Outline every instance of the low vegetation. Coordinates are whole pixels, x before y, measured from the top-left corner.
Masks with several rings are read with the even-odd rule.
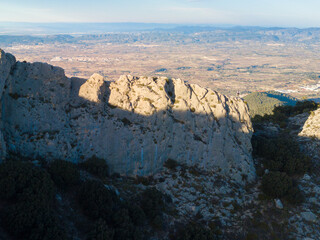
[[[100,220],[96,221],[90,233],[89,234],[87,239],[90,240],[105,240],[113,239],[114,235],[114,230],[109,227],[107,223],[107,222],[102,219],[98,219]]]
[[[252,141],[254,151],[253,154],[259,157],[263,158],[262,162],[265,168],[271,171],[277,171],[284,172],[291,176],[297,174],[302,174],[310,170],[311,164],[311,159],[305,155],[300,151],[299,144],[288,134],[283,133],[273,138],[261,136],[253,136]]]
[[[258,115],[258,114],[254,116],[252,120],[254,123],[271,122],[278,124],[280,127],[285,128],[287,125],[288,119],[289,117],[293,117],[299,114],[306,113],[310,113],[310,112],[315,110],[318,108],[318,104],[312,101],[298,101],[295,106],[277,106],[273,109],[271,114],[265,114],[264,116]]]
[[[79,164],[80,168],[81,168],[94,175],[98,177],[99,178],[107,178],[109,175],[109,168],[105,160],[97,157],[94,154],[94,156]]]
[[[260,163],[263,167],[256,168],[258,175],[262,176],[262,191],[268,196],[272,198],[282,198],[293,204],[298,204],[302,202],[304,198],[294,180],[311,169],[311,161],[309,157],[301,153],[299,146],[296,141],[295,142],[289,134],[282,134],[272,139],[261,136],[255,136],[252,140],[254,152],[255,156],[261,159]]]
[[[89,217],[93,219],[103,219],[109,222],[111,221],[111,217],[113,212],[115,208],[117,208],[119,204],[119,200],[116,195],[113,191],[109,190],[100,182],[93,180],[86,180],[81,186],[79,190],[77,198],[79,203],[85,214]]]
[[[192,221],[183,226],[180,227],[176,233],[172,236],[171,237],[172,240],[211,240],[220,239],[216,233],[211,229],[205,225],[195,222]]]
[[[67,239],[65,231],[60,224],[58,218],[57,213],[54,207],[55,201],[56,188],[49,174],[45,171],[28,163],[16,161],[8,161],[0,165],[0,199],[5,202],[6,207],[2,216],[1,220],[4,227],[11,235],[17,238],[22,239],[38,240],[43,239]]]
[[[63,190],[69,189],[80,183],[80,174],[77,166],[74,164],[68,161],[60,160],[55,160],[49,164],[48,171],[50,173],[51,177],[54,182],[60,189],[65,189]]]
[[[294,98],[289,95],[285,94],[275,91],[268,91],[266,92],[254,92],[249,94],[244,97],[244,100],[247,104],[249,108],[250,114],[253,118],[257,115],[261,116],[270,115],[273,113],[273,109],[278,106],[288,105],[289,106],[294,106],[298,100]]]
[[[315,102],[309,101],[296,102],[298,103],[294,106],[279,106],[274,108],[272,115],[266,115],[263,117],[256,115],[254,119],[254,125],[258,128],[260,123],[267,123],[272,122],[279,125],[283,129],[271,136],[265,136],[262,134],[257,134],[252,137],[253,155],[260,160],[257,166],[257,174],[262,177],[262,184],[261,188],[265,195],[271,198],[279,198],[284,199],[293,204],[300,204],[304,199],[304,197],[297,186],[297,181],[299,177],[311,170],[312,165],[311,158],[302,153],[298,143],[289,133],[287,128],[288,118],[306,112],[308,113],[318,108],[318,106]]]
[[[171,200],[170,198],[163,194],[155,188],[147,188],[139,197],[139,201],[140,205],[144,212],[147,218],[152,225],[157,228],[161,228],[163,224],[163,213],[165,210],[166,206]]]
[[[155,188],[148,188],[133,195],[121,197],[111,186],[106,185],[99,179],[85,178],[81,177],[78,166],[72,163],[61,160],[52,161],[46,167],[36,166],[28,161],[11,161],[0,164],[0,200],[2,204],[0,219],[4,230],[15,239],[28,239],[36,240],[49,239],[56,240],[73,239],[70,229],[64,227],[66,221],[76,221],[72,224],[77,225],[78,218],[87,223],[85,229],[77,229],[89,239],[133,240],[148,239],[156,232],[165,229],[167,224],[164,220],[164,213],[170,208],[171,199]],[[106,180],[106,171],[98,172],[96,166],[101,166],[106,170],[106,164],[96,159],[90,159],[82,169],[87,169]],[[61,216],[62,201],[70,202],[73,207],[72,214],[78,216],[68,220]]]
[[[179,163],[175,160],[171,159],[167,159],[169,160],[165,161],[164,166],[165,167],[171,170],[175,170],[179,165]]]
[[[274,198],[281,198],[287,195],[289,191],[293,186],[292,180],[286,173],[276,171],[278,172],[271,172],[267,174],[264,175],[262,179],[262,189],[265,194]]]

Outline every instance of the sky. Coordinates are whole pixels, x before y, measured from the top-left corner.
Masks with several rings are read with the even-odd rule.
[[[320,27],[320,13],[319,15],[320,4],[320,0],[208,0],[104,0],[10,0],[0,0],[0,22],[133,22],[156,23],[200,24],[211,24],[221,25],[225,24],[249,26],[264,26],[269,27],[273,26],[286,27]]]

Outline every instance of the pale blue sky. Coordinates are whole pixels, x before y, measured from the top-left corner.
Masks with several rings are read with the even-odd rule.
[[[113,0],[10,0],[0,0],[0,22],[6,21],[23,22],[138,22],[195,24],[199,23],[212,24],[224,24],[266,26],[284,26],[307,27],[320,27],[320,0],[210,0]]]

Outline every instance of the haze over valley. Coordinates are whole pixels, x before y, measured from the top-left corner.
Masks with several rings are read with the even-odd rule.
[[[241,95],[249,92],[273,90],[289,93],[296,97],[319,98],[317,85],[320,80],[320,72],[318,68],[320,61],[319,55],[320,47],[320,29],[237,27],[222,28],[198,26],[189,27],[172,25],[170,29],[136,30],[132,33],[118,31],[106,34],[72,35],[20,36],[0,35],[0,41],[4,49],[15,54],[19,61],[44,62],[64,68],[67,76],[88,77],[95,72],[104,76],[107,80],[114,81],[121,75],[126,74],[141,76],[165,76],[177,78],[217,90],[223,93],[235,95],[239,91]]]

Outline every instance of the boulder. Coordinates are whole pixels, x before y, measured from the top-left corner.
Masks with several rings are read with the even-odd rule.
[[[313,213],[309,211],[310,212],[303,212],[302,211],[301,216],[305,221],[314,222],[317,220],[317,216]]]
[[[275,204],[276,208],[281,209],[283,209],[283,205],[280,199],[274,199]]]

